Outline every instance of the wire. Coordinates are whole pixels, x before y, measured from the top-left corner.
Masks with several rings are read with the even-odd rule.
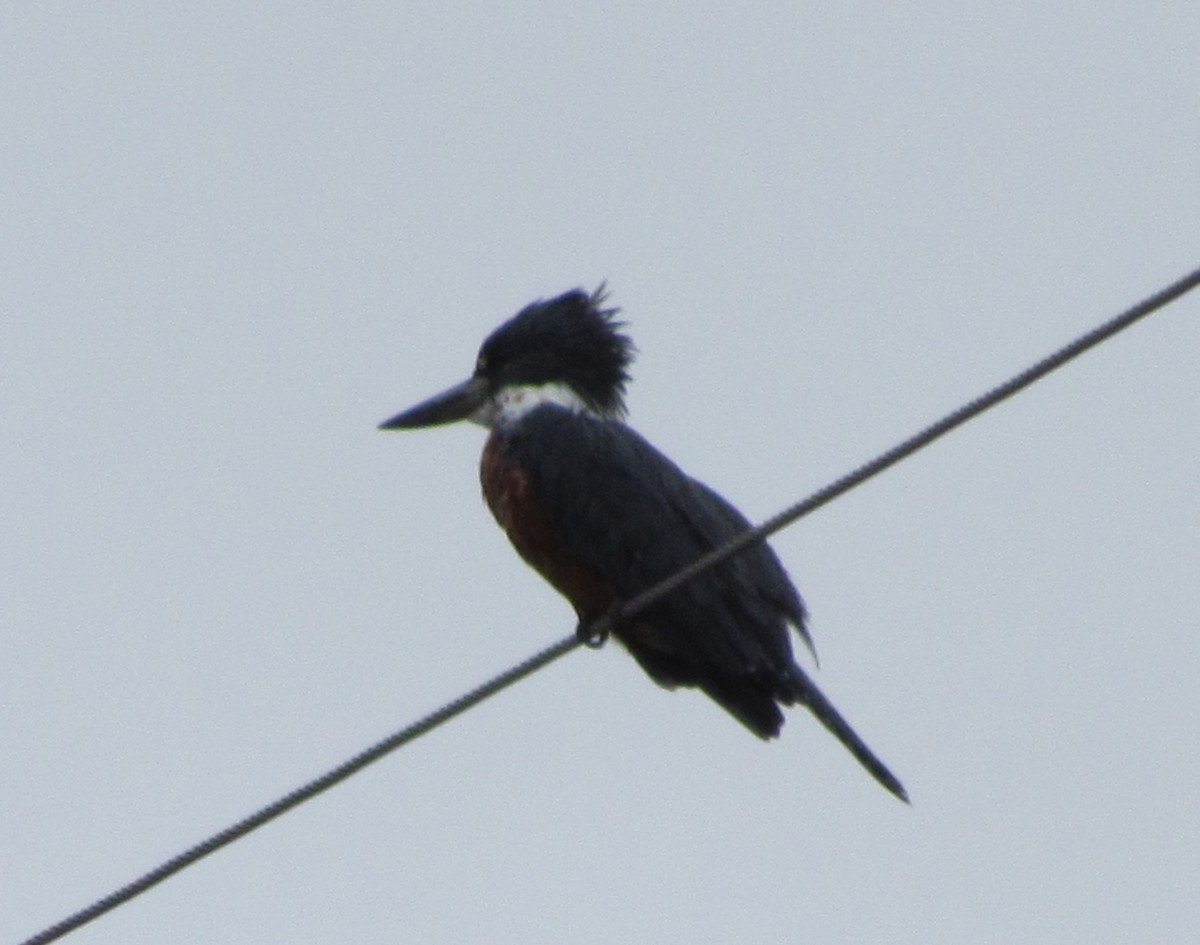
[[[130,883],[24,941],[21,945],[46,945],[132,899],[199,860],[242,837],[337,784],[376,761],[572,651],[582,643],[603,640],[614,623],[634,617],[697,576],[754,543],[769,536],[870,479],[1138,321],[1200,285],[1200,267],[1170,285],[1065,346],[889,450],[814,493],[623,604],[581,631],[556,643],[364,751],[335,768],[169,860]]]
[[[132,882],[25,941],[22,945],[44,945],[55,940],[132,899],[185,868],[350,777],[358,771],[552,662],[576,647],[580,641],[572,637],[558,642],[389,737],[382,740],[337,767],[291,792],[247,817],[165,862]]]
[[[624,603],[613,615],[614,620],[627,619],[640,613],[700,574],[748,546],[769,536],[882,472],[999,403],[1044,377],[1051,372],[1200,285],[1200,269],[1197,269],[1070,343],[922,430],[911,437],[721,547],[697,559],[694,563]]]

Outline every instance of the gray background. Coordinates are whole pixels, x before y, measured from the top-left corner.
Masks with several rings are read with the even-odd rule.
[[[0,776],[0,941],[22,939],[572,629],[571,610],[517,558],[477,497],[478,428],[378,434],[377,421],[467,374],[482,336],[529,299],[607,278],[640,347],[631,423],[685,467],[761,519],[1200,262],[1200,18],[1194,3],[633,4],[155,3],[5,3],[0,18],[0,468]],[[1193,942],[1200,936],[1200,550],[1196,491],[1200,298],[1188,298],[953,437],[783,534],[775,542],[812,608],[824,687],[912,791],[911,811],[884,794],[802,710],[792,713],[781,742],[763,746],[699,695],[658,691],[618,648],[579,653],[74,936],[83,942]]]

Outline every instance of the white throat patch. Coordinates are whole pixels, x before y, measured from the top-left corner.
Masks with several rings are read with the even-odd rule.
[[[484,426],[505,425],[517,422],[539,406],[550,404],[576,412],[586,413],[591,412],[586,404],[572,388],[562,383],[549,383],[541,385],[513,386],[503,388],[487,403],[471,416],[471,420]]]

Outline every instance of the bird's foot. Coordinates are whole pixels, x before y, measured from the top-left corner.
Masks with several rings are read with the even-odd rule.
[[[604,645],[617,625],[620,615],[620,602],[618,601],[606,612],[598,618],[579,622],[576,628],[576,636],[584,645],[597,650]]]

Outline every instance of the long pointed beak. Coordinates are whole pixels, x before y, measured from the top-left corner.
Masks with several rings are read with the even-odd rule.
[[[487,402],[487,384],[482,378],[473,377],[398,414],[379,425],[380,430],[419,428],[450,423],[469,418]]]

